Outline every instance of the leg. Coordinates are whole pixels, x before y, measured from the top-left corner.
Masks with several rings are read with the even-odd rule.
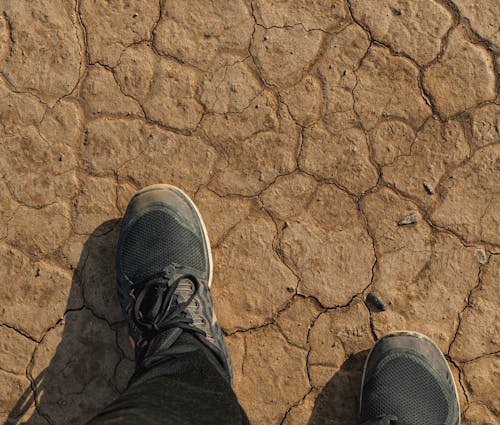
[[[197,341],[189,335],[182,335],[177,343],[178,348],[194,350],[180,355],[174,355],[149,370],[143,371],[143,375],[134,376],[128,389],[115,401],[89,423],[89,425],[134,425],[138,424],[163,425],[219,424],[224,425],[248,425],[249,423],[229,384],[221,373],[214,357]]]
[[[364,372],[361,392],[360,413],[362,425],[459,425],[460,419],[458,397],[453,377],[446,361],[440,350],[429,338],[414,332],[397,332],[386,335],[375,344],[367,359]]]
[[[107,424],[221,424],[249,424],[246,416],[239,404],[232,389],[232,365],[222,332],[215,316],[209,289],[212,276],[212,256],[205,226],[196,207],[186,194],[179,189],[168,185],[155,185],[144,189],[137,193],[130,202],[122,222],[116,261],[118,295],[124,317],[128,324],[130,338],[135,350],[136,370],[127,390],[113,403],[91,421],[90,425]]]

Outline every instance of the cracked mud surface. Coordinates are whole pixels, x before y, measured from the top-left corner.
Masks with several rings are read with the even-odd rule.
[[[500,377],[500,194],[499,17],[493,0],[385,0],[249,1],[129,1],[59,0],[31,2],[0,1],[0,277],[0,423],[82,424],[125,389],[134,364],[114,291],[113,261],[120,217],[133,193],[143,186],[164,181],[182,187],[198,203],[208,227],[215,258],[213,290],[217,313],[232,353],[237,393],[253,424],[354,424],[361,368],[368,349],[384,333],[403,328],[422,332],[433,338],[446,355],[457,381],[464,425],[497,424],[500,418],[497,390]]]

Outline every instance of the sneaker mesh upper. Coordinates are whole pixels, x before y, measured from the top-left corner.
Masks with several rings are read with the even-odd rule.
[[[146,213],[136,221],[128,232],[125,239],[121,262],[125,274],[132,280],[146,278],[156,273],[171,264],[175,263],[191,267],[202,272],[206,270],[203,241],[188,229],[182,226],[170,215],[160,210],[153,210]]]
[[[366,419],[392,414],[398,417],[398,425],[442,425],[447,424],[448,408],[448,402],[438,380],[429,369],[427,365],[416,357],[408,354],[397,353],[386,357],[382,359],[366,382],[363,393],[363,408],[362,417]]]

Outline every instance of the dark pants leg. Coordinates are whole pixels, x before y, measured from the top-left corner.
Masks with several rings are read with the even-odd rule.
[[[128,388],[122,395],[87,424],[89,425],[161,425],[193,425],[197,424],[240,425],[249,425],[248,420],[230,385],[224,377],[222,369],[212,353],[190,335],[182,335],[180,341],[166,354],[159,356],[161,360],[152,366],[137,372],[132,378]]]

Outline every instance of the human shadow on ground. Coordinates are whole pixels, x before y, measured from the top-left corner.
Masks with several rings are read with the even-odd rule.
[[[125,388],[133,367],[133,357],[122,318],[116,294],[115,271],[115,254],[119,228],[119,220],[111,220],[100,225],[85,242],[77,266],[74,271],[64,318],[46,333],[36,349],[28,369],[32,387],[25,392],[9,415],[6,424],[49,425],[70,424],[75,425],[84,424],[120,394]]]
[[[74,270],[64,318],[46,333],[36,349],[28,370],[32,383],[9,414],[6,425],[77,425],[84,424],[120,394],[125,389],[133,368],[133,356],[117,299],[115,277],[115,255],[119,229],[119,220],[111,220],[99,225],[82,247],[78,263]],[[364,351],[351,356],[331,379],[317,397],[308,425],[349,424],[357,423],[357,417],[362,370],[368,352]]]
[[[313,410],[307,425],[351,425],[359,423],[359,415],[358,417],[360,389],[364,364],[369,351],[366,350],[352,355],[344,362],[339,370],[324,387],[317,397],[314,405]]]

